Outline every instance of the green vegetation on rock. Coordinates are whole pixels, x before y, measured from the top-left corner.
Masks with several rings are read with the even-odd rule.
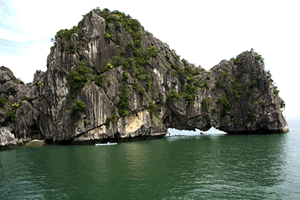
[[[27,98],[29,97],[24,96],[23,98],[22,96],[21,102],[24,101],[30,102],[31,103],[32,102],[31,99]]]
[[[0,97],[0,108],[4,108],[3,107],[8,101],[8,100],[2,97]]]
[[[108,125],[111,123],[109,122],[117,122],[118,118],[118,115],[116,113],[112,113],[112,115],[111,116],[106,118],[106,120],[105,124]]]
[[[125,116],[129,114],[129,97],[130,89],[129,91],[127,81],[129,77],[129,74],[125,71],[124,70],[122,77],[122,82],[123,86],[121,92],[119,92],[119,102],[117,106],[118,108],[118,112],[120,116]]]
[[[91,81],[93,77],[92,70],[91,68],[87,67],[85,63],[83,62],[79,61],[75,64],[75,68],[71,71],[69,77],[70,75],[70,87],[75,90],[83,87],[85,84],[86,83]]]
[[[129,92],[128,85],[126,84],[124,84],[122,89],[119,95],[119,102],[117,106],[118,108],[118,112],[120,116],[125,116],[129,114],[129,96],[130,90]]]
[[[229,114],[230,114],[231,104],[229,100],[229,96],[231,96],[227,93],[224,93],[220,99],[218,99],[217,103],[221,103],[223,106],[222,113],[221,111],[221,116],[222,118]]]
[[[147,50],[147,52],[149,56],[154,58],[158,56],[158,54],[157,50],[155,46],[150,46]]]
[[[217,79],[215,86],[217,88],[224,88],[225,87],[223,83],[218,80]]]
[[[88,119],[84,119],[84,125],[86,125],[90,124],[89,120]]]
[[[274,94],[277,96],[279,94],[279,90],[277,88],[279,87],[275,86],[274,85],[273,90]]]
[[[25,83],[20,79],[18,79],[19,83],[20,84],[25,85]]]
[[[143,94],[144,92],[144,87],[140,84],[138,82],[136,78],[132,79],[134,80],[133,84],[133,88],[139,92],[139,93]]]
[[[210,98],[203,98],[201,103],[202,107],[206,110],[208,110],[210,105]]]
[[[69,105],[69,111],[70,111],[72,115],[77,114],[79,112],[84,111],[86,107],[87,107],[83,101],[76,99],[72,101],[71,105]]]
[[[281,108],[284,109],[286,105],[284,100],[281,100]]]
[[[83,43],[82,42],[84,35],[79,29],[78,26],[74,26],[70,29],[62,29],[58,31],[54,37],[54,40],[52,37],[51,41],[54,42],[54,46],[50,47],[51,51],[55,48],[58,38],[60,38],[62,42],[62,48],[65,48],[67,52],[71,54],[75,54],[81,47]],[[78,45],[74,44],[71,43],[71,37],[73,33],[78,35],[78,39],[79,44]],[[74,46],[75,45],[77,46]]]
[[[253,112],[248,112],[247,115],[247,120],[251,122],[255,121],[256,117],[256,114],[252,113]]]
[[[142,28],[138,20],[134,19],[130,16],[118,11],[111,11],[107,9],[102,9],[104,10],[99,10],[101,15],[106,21],[107,27],[111,24],[116,28],[116,33],[111,33],[118,35],[118,30],[119,32],[122,25],[126,31],[131,37],[133,41],[125,44],[125,48],[121,49],[120,55],[112,57],[111,63],[114,67],[121,66],[125,67],[127,71],[126,73],[131,74],[132,78],[134,79],[133,88],[139,92],[143,94],[144,91],[150,91],[152,84],[152,78],[146,73],[145,68],[146,68],[150,58],[155,58],[158,54],[157,50],[155,46],[151,46],[146,49],[142,49]],[[142,89],[144,86],[145,90]],[[111,37],[114,38],[114,35]]]
[[[10,111],[6,113],[6,117],[5,121],[8,122],[15,122],[16,110],[18,109],[14,109],[10,110]]]
[[[213,109],[212,107],[212,112],[217,113],[217,108],[215,106]]]
[[[191,68],[193,67],[188,65],[181,69],[178,70],[180,82],[184,84],[184,92],[182,93],[182,97],[184,97],[186,101],[190,102],[191,103],[195,101],[196,93],[197,92],[199,88],[204,88],[209,89],[210,85],[205,81],[200,81],[197,76],[198,75],[200,74],[200,70],[196,68]]]
[[[242,61],[238,60],[234,58],[229,59],[235,64],[242,64]]]
[[[43,89],[45,87],[44,83],[42,81],[38,81],[38,85],[40,85]]]
[[[167,96],[167,100],[171,101],[180,99],[181,97],[181,96],[175,89],[171,89],[168,93]]]
[[[152,114],[153,114],[157,117],[159,117],[159,109],[157,105],[155,103],[150,97],[148,100],[149,105],[148,108],[148,109],[151,115]]]
[[[201,80],[199,76],[201,74],[201,70],[200,69],[193,66],[188,65],[187,61],[184,60],[184,65],[186,65],[182,68],[181,69],[179,63],[174,64],[170,65],[173,67],[169,70],[171,75],[176,76],[177,76],[180,82],[183,86],[183,92],[181,93],[176,94],[176,91],[172,90],[169,91],[167,95],[167,99],[170,100],[178,99],[180,98],[184,98],[187,102],[192,103],[194,102],[196,97],[196,93],[200,88],[204,88],[208,89],[210,88],[210,84],[205,80]]]
[[[107,75],[105,73],[101,73],[103,74],[95,75],[93,79],[96,85],[99,87],[103,85],[104,85],[104,84],[107,79]]]
[[[245,101],[253,100],[253,102],[249,103],[249,107],[251,107],[252,112],[244,113],[245,118],[250,122],[256,121],[257,114],[255,114],[261,107],[262,103],[252,99],[257,99],[257,91],[260,90],[260,87],[266,87],[265,85],[266,83],[262,81],[261,77],[264,76],[261,70],[268,75],[271,83],[273,82],[270,71],[264,71],[264,68],[261,69],[256,63],[254,68],[250,68],[247,66],[241,65],[249,59],[253,59],[252,54],[242,54],[235,58],[230,59],[233,64],[237,65],[234,71],[229,69],[232,64],[225,60],[221,61],[219,64],[221,68],[219,73],[222,78],[220,78],[216,81],[214,90],[218,90],[214,93],[222,92],[222,97],[218,99],[217,103],[222,104],[221,113],[221,118],[225,117],[231,113],[231,108],[236,109],[236,106],[241,106],[241,103]],[[254,52],[254,60],[258,60],[261,64],[261,66],[264,66],[264,59],[258,53]],[[273,92],[277,97],[279,91],[276,86],[273,86]],[[215,106],[212,110],[213,112],[217,112],[217,108]],[[280,107],[283,108],[285,104],[283,100]],[[235,104],[239,102],[239,104]]]
[[[254,57],[255,59],[260,61],[263,67],[265,65],[264,61],[264,57],[263,59],[262,56],[256,52],[254,52]]]

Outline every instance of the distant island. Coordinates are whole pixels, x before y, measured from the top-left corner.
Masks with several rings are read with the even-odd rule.
[[[115,141],[125,141],[164,137],[168,128],[175,128],[181,130],[192,130],[199,129],[205,131],[213,127],[231,134],[281,133],[288,132],[289,128],[282,114],[285,103],[279,96],[279,91],[273,83],[270,72],[264,70],[264,58],[253,50],[243,52],[235,58],[221,61],[208,71],[183,59],[165,43],[156,38],[142,27],[138,20],[132,18],[122,12],[105,9],[95,9],[84,15],[78,25],[69,30],[59,30],[53,39],[53,45],[47,59],[47,72],[37,71],[34,75],[33,82],[25,85],[21,80],[16,79],[10,69],[4,66],[0,67],[0,146],[21,145],[34,139],[44,140],[48,143],[75,144]]]

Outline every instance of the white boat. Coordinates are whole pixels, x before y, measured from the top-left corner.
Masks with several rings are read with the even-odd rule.
[[[94,145],[98,146],[102,146],[113,145],[117,145],[117,143],[112,143],[108,142],[106,143],[98,143]]]

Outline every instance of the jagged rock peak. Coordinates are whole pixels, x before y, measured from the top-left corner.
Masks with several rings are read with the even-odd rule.
[[[0,83],[2,84],[6,82],[11,80],[15,80],[16,78],[10,69],[4,66],[1,66],[0,69]]]

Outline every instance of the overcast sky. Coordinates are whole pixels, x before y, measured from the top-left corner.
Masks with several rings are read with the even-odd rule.
[[[145,1],[123,0],[96,0],[75,1],[65,0],[0,0],[0,66],[4,65],[12,70],[17,78],[21,78],[25,82],[31,82],[36,69],[46,71],[46,60],[52,45],[49,38],[53,38],[57,31],[65,28],[69,29],[81,20],[82,16],[98,6],[102,9],[118,10],[126,13],[139,20],[146,30],[152,33],[158,38],[169,45],[171,49],[175,49],[177,54],[191,62],[208,69],[219,63],[223,59],[229,59],[243,52],[252,48],[261,55],[265,60],[266,69],[270,69],[274,80],[280,91],[279,95],[284,99],[287,105],[283,115],[289,118],[300,117],[299,95],[298,88],[299,84],[300,32],[299,24],[300,16],[300,1],[294,0],[277,1],[273,0],[254,0],[250,1],[232,0],[211,0],[207,1],[193,0],[178,1],[160,0]]]

